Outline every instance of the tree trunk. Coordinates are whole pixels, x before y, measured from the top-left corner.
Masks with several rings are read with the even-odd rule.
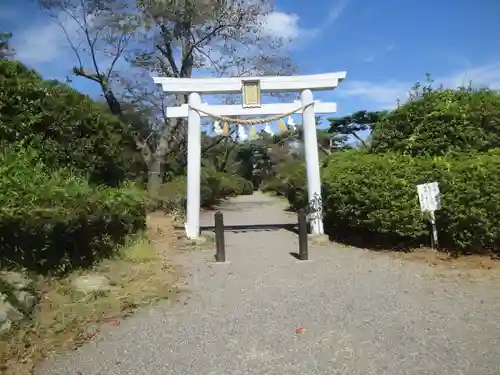
[[[156,197],[160,187],[163,181],[162,174],[162,164],[163,164],[161,159],[157,157],[153,157],[151,164],[148,167],[149,172],[148,177],[148,191],[150,195]]]
[[[120,104],[113,91],[109,88],[104,85],[102,85],[102,87],[105,99],[108,105],[108,106],[113,114],[123,119],[123,112]]]

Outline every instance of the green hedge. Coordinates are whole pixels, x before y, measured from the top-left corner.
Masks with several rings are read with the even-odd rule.
[[[417,99],[409,102],[388,113],[374,128],[371,143],[373,152],[395,152],[409,154],[413,156],[438,155],[444,155],[455,153],[479,151],[481,152],[500,147],[500,93],[495,91],[483,90],[476,91],[463,89],[459,90],[446,90],[438,89],[426,92]]]
[[[20,147],[1,150],[0,155],[0,242],[1,246],[0,261],[0,268],[23,267],[36,272],[64,272],[76,267],[85,267],[100,259],[111,255],[117,246],[122,243],[128,235],[145,228],[145,217],[146,197],[142,191],[131,186],[115,189],[93,187],[86,181],[64,169],[52,171],[41,160],[38,152]]]
[[[323,172],[325,220],[325,228],[337,236],[356,238],[371,246],[391,244],[406,247],[429,244],[429,233],[427,221],[422,217],[415,185],[425,182],[439,181],[443,208],[436,213],[440,244],[451,251],[466,252],[500,251],[500,193],[498,189],[500,182],[500,150],[481,154],[468,154],[452,157],[413,157],[396,154],[373,155],[354,152],[337,153]]]

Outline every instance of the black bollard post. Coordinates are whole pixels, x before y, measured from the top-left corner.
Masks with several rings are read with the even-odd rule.
[[[223,215],[219,210],[214,214],[215,228],[216,251],[216,262],[225,262],[226,257],[225,256],[225,249],[224,228]]]
[[[299,241],[299,260],[308,260],[308,239],[307,220],[307,216],[304,210],[300,209],[298,212],[298,219]]]

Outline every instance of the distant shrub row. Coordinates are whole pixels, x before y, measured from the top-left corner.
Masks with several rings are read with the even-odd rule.
[[[254,189],[251,182],[237,175],[232,175],[227,173],[215,171],[209,168],[202,168],[201,181],[200,202],[202,207],[206,208],[210,208],[224,199],[232,196],[252,194]],[[157,198],[161,206],[168,211],[177,208],[184,209],[186,204],[187,194],[187,180],[185,176],[178,176],[171,181],[162,185]]]

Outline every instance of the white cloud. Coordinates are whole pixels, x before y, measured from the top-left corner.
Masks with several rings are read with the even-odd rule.
[[[77,50],[84,66],[92,66],[92,62],[88,50],[88,45],[81,28],[80,24],[68,15],[61,12],[56,19],[47,17],[43,23],[39,22],[34,24],[18,32],[14,32],[13,40],[13,47],[16,51],[17,58],[24,63],[33,67],[40,69],[40,64],[49,63],[61,65],[61,76],[64,77],[72,67],[78,65],[78,57],[75,52],[71,47],[70,41]],[[101,71],[105,71],[110,65],[114,57],[107,54],[97,48],[96,53],[97,60]],[[119,59],[115,65],[115,69],[128,69],[129,66],[124,59]],[[93,25],[93,17],[87,16],[87,24]]]
[[[415,82],[419,79],[422,81],[425,77],[416,77],[415,81],[411,82],[406,82],[394,80],[390,80],[383,82],[360,81],[347,79],[339,86],[338,95],[346,97],[359,97],[366,100],[378,109],[390,109],[396,107],[398,98],[403,102],[408,99],[408,93]],[[467,86],[471,81],[473,86],[478,87],[488,87],[492,89],[500,89],[500,62],[484,65],[462,71],[454,72],[446,76],[438,77],[433,77],[435,86],[443,85],[448,88],[456,88],[460,86]]]
[[[329,8],[328,16],[323,26],[325,28],[334,24],[341,15],[342,15],[350,0],[337,0],[339,1],[334,1],[334,2],[330,9]]]
[[[19,59],[29,65],[35,65],[59,60],[63,57],[75,58],[61,27],[54,20],[46,20],[32,24],[28,27],[15,31],[12,44],[16,51]],[[344,11],[350,0],[336,0],[328,11],[328,15],[324,21],[319,23],[320,27],[307,29],[300,26],[300,18],[298,14],[279,11],[273,11],[266,15],[262,21],[264,35],[277,37],[290,41],[305,40],[319,36],[323,31],[337,21]],[[74,43],[79,44],[78,26],[74,20],[59,14],[59,20],[65,28]],[[0,19],[8,14],[8,9],[0,8]]]
[[[299,25],[300,21],[300,16],[294,13],[289,13],[278,11],[273,11],[266,15],[263,20],[263,30],[266,35],[284,38],[292,41],[300,38],[305,39],[318,37],[323,32],[333,25],[340,17],[343,13],[350,0],[336,0],[328,11],[327,17],[321,22],[319,22],[319,26],[314,28],[303,28]]]
[[[263,34],[266,36],[281,38],[291,42],[299,40],[306,40],[318,36],[321,31],[319,28],[314,28],[310,29],[299,27],[300,18],[297,14],[274,11],[265,16],[262,23],[263,29]]]
[[[263,28],[266,35],[272,36],[280,38],[295,40],[300,34],[299,19],[301,18],[297,15],[292,13],[286,13],[277,11],[273,11],[265,16],[263,22]]]
[[[404,100],[411,85],[404,82],[399,82],[394,80],[383,82],[358,81],[354,80],[352,81],[346,80],[339,86],[338,93],[339,95],[347,97],[360,97],[369,101],[380,107],[385,108],[394,107],[398,98]]]
[[[496,90],[500,90],[500,62],[494,63],[468,69],[451,75],[440,80],[436,80],[437,82],[441,82],[448,87],[455,87],[463,85],[467,86],[471,82],[473,86],[484,86]]]
[[[29,65],[34,65],[47,62],[56,61],[65,55],[69,50],[68,42],[62,29],[57,23],[51,20],[35,24],[18,32],[14,32],[12,42],[18,58],[23,62]],[[60,19],[71,39],[77,36],[77,26],[75,22],[70,22],[66,19]]]

